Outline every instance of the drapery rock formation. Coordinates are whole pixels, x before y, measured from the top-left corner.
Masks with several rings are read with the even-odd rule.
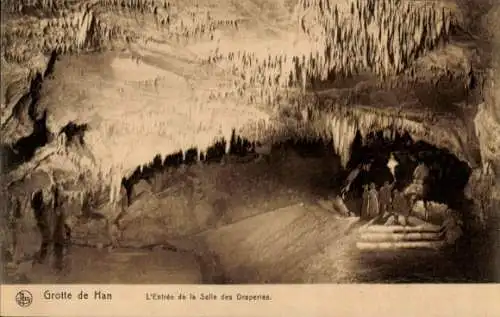
[[[3,1],[1,121],[3,186],[11,195],[25,199],[38,190],[48,191],[55,184],[61,186],[69,201],[82,205],[87,195],[101,195],[111,220],[120,213],[113,205],[122,199],[121,180],[159,154],[162,158],[177,151],[197,147],[202,153],[219,138],[229,139],[233,129],[247,139],[264,141],[278,139],[285,131],[331,139],[344,165],[348,161],[352,142],[358,131],[364,138],[369,132],[384,130],[387,137],[406,130],[414,137],[447,149],[474,168],[481,168],[493,178],[500,173],[500,109],[498,46],[500,42],[500,7],[495,0],[462,1],[458,0],[417,1],[389,0],[212,1],[106,0],[10,0]]]

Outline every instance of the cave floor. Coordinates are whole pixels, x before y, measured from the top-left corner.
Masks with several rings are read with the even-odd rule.
[[[68,266],[61,274],[50,270],[48,265],[35,264],[26,271],[24,283],[107,283],[178,284],[215,283],[219,284],[276,283],[404,283],[413,282],[424,283],[469,282],[461,267],[445,254],[434,251],[403,250],[388,252],[376,252],[363,253],[355,248],[356,230],[360,223],[356,217],[342,218],[320,207],[310,204],[295,204],[203,232],[195,236],[197,241],[204,246],[202,252],[209,250],[209,254],[201,258],[193,253],[168,250],[157,247],[150,249],[116,249],[112,250],[83,247],[72,247]]]
[[[42,284],[88,284],[119,284],[123,283],[142,284],[171,283],[184,284],[198,283],[202,280],[195,256],[172,251],[159,249],[151,250],[116,249],[111,252],[109,250],[86,247],[72,247],[65,266],[62,272],[57,272],[48,265],[26,263],[20,278],[11,282]],[[9,283],[9,275],[5,282]]]
[[[112,250],[77,246],[71,248],[67,268],[61,273],[56,274],[45,265],[26,263],[20,270],[21,279],[11,280],[7,275],[4,282],[45,283],[177,283],[213,283],[217,284],[238,283],[398,283],[413,282],[425,283],[466,282],[480,282],[466,273],[471,264],[465,266],[448,252],[405,250],[363,253],[355,247],[357,227],[363,223],[354,217],[343,217],[317,204],[327,191],[311,189],[318,185],[317,176],[330,171],[330,166],[314,159],[299,159],[291,166],[282,166],[281,170],[271,167],[266,171],[256,165],[265,163],[249,163],[245,169],[229,164],[212,169],[207,177],[214,177],[213,173],[223,175],[227,183],[212,182],[218,191],[225,192],[230,214],[211,227],[194,231],[177,239],[169,238],[146,244]],[[138,226],[130,226],[142,232],[156,232],[166,224],[156,220],[148,222],[143,220]],[[146,194],[133,204],[146,208],[149,195],[155,195],[159,201],[170,199],[164,192]],[[252,168],[259,169],[259,173],[252,172],[252,177],[246,175]]]

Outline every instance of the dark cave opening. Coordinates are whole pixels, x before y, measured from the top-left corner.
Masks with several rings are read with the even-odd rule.
[[[25,162],[29,161],[34,155],[37,149],[46,145],[49,140],[50,134],[46,124],[47,115],[45,111],[40,119],[35,120],[33,126],[33,132],[29,135],[20,139],[14,144],[10,146],[3,143],[1,147],[2,156],[2,171],[9,172]]]
[[[215,141],[213,146],[209,147],[205,153],[199,153],[198,148],[190,148],[184,153],[181,151],[168,155],[163,159],[161,155],[156,155],[151,163],[137,167],[130,177],[122,179],[122,184],[126,190],[128,201],[130,204],[133,186],[143,180],[151,184],[155,174],[171,169],[175,170],[180,168],[183,165],[192,165],[201,161],[207,164],[216,163],[220,163],[225,154],[226,142],[225,140]]]
[[[69,144],[76,142],[80,145],[85,145],[84,137],[85,133],[88,129],[88,125],[86,124],[77,124],[73,122],[70,122],[62,128],[60,132],[60,134],[64,133],[65,134]]]
[[[357,196],[361,196],[363,184],[375,183],[379,187],[387,180],[391,184],[394,180],[396,189],[402,190],[412,182],[413,172],[420,163],[424,163],[428,167],[430,174],[428,181],[429,189],[427,199],[448,205],[452,208],[461,208],[465,202],[464,189],[467,184],[472,170],[466,162],[461,161],[446,149],[442,149],[423,141],[415,141],[408,133],[396,134],[393,139],[384,136],[383,130],[374,133],[370,133],[364,143],[359,133],[358,133],[352,145],[352,155],[346,169],[350,170],[361,164],[372,163],[369,170],[362,170],[353,184],[353,190]],[[395,180],[387,165],[391,152],[399,164],[395,169]]]
[[[256,152],[256,147],[263,145],[258,142],[252,142],[238,135],[233,131],[228,152],[226,153],[227,140],[222,139],[217,141],[204,152],[200,153],[198,149],[192,148],[184,152],[180,151],[169,155],[163,159],[158,154],[151,163],[139,167],[127,178],[122,178],[122,184],[126,190],[129,203],[132,193],[133,186],[143,179],[151,185],[156,174],[169,170],[178,170],[182,166],[188,166],[201,163],[208,167],[212,164],[220,164],[230,160],[234,163],[241,164],[252,162],[262,154]],[[284,161],[279,159],[286,156],[282,153],[293,151],[301,159],[321,160],[322,166],[316,166],[312,169],[326,171],[323,173],[310,173],[306,170],[300,173],[305,174],[311,174],[312,179],[304,180],[308,186],[313,187],[312,191],[322,195],[327,195],[340,184],[337,174],[340,170],[340,157],[334,153],[332,142],[317,138],[305,138],[280,138],[281,141],[271,144],[269,152],[265,155],[278,157],[267,164],[280,164]],[[174,178],[170,183],[176,182]]]
[[[370,163],[370,170],[361,170],[351,186],[350,197],[356,201],[362,196],[363,185],[373,183],[378,187],[382,186],[386,181],[390,183],[395,182],[395,189],[403,190],[412,182],[414,170],[421,162],[429,168],[428,190],[425,200],[447,204],[450,208],[461,210],[467,202],[464,196],[464,189],[471,173],[471,168],[446,149],[442,149],[423,141],[416,141],[407,133],[395,133],[392,138],[381,130],[369,134],[363,142],[359,132],[352,144],[351,156],[346,168],[341,168],[339,156],[335,153],[332,141],[320,138],[304,137],[283,137],[271,145],[265,156],[271,158],[268,164],[278,164],[287,167],[271,168],[270,171],[288,169],[283,178],[286,183],[294,173],[297,179],[303,178],[303,185],[296,181],[287,185],[327,198],[340,193],[340,189],[349,173],[362,164]],[[156,174],[168,170],[176,170],[180,167],[201,163],[205,165],[224,163],[227,157],[237,158],[233,162],[243,163],[252,161],[261,155],[255,148],[260,145],[236,135],[233,130],[228,153],[226,153],[226,140],[219,140],[202,154],[195,148],[169,155],[162,159],[160,155],[156,156],[151,163],[137,168],[133,174],[122,182],[127,192],[129,202],[133,186],[143,179],[151,185]],[[399,165],[395,169],[395,179],[387,165],[391,152]],[[288,160],[304,161],[300,163],[286,162]],[[295,158],[291,158],[287,153],[295,153]],[[169,183],[177,181],[176,176]]]

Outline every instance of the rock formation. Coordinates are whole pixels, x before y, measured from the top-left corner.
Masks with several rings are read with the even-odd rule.
[[[364,137],[371,131],[382,131],[389,136],[404,131],[419,139],[449,150],[472,167],[491,171],[492,175],[500,175],[500,54],[495,54],[500,45],[500,5],[494,0],[442,0],[430,1],[380,0],[217,1],[115,0],[4,0],[2,4],[2,89],[1,93],[2,187],[15,197],[28,197],[38,190],[48,191],[53,184],[59,184],[70,199],[82,205],[86,195],[99,195],[113,209],[122,196],[121,181],[159,154],[162,159],[175,152],[197,147],[202,153],[219,138],[230,139],[233,130],[251,140],[265,141],[279,138],[283,130],[331,139],[344,164],[348,161],[352,143],[358,131]]]

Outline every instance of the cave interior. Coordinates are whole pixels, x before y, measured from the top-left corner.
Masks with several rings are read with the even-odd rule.
[[[351,154],[350,159],[346,166],[342,167],[338,156],[334,150],[332,140],[326,140],[320,137],[313,137],[291,138],[281,137],[279,142],[272,143],[270,156],[278,156],[287,157],[282,152],[293,150],[299,158],[314,158],[332,162],[321,174],[313,174],[314,182],[310,183],[312,191],[322,196],[330,197],[338,193],[349,172],[358,165],[370,163],[370,169],[361,171],[351,186],[350,199],[360,199],[363,189],[363,185],[373,183],[379,188],[386,182],[394,183],[395,188],[402,190],[412,182],[413,172],[419,163],[423,163],[429,168],[430,174],[428,200],[446,204],[451,208],[462,209],[464,202],[464,189],[468,182],[471,171],[469,164],[460,160],[448,150],[437,147],[424,141],[414,141],[408,132],[401,133],[395,132],[392,137],[385,131],[372,132],[363,140],[359,132],[351,146]],[[122,183],[126,189],[129,197],[134,185],[143,180],[150,182],[154,175],[168,169],[175,170],[182,166],[188,166],[201,163],[207,168],[212,164],[221,164],[225,157],[231,157],[250,158],[233,161],[239,164],[250,164],[257,155],[255,150],[256,142],[252,142],[237,135],[233,132],[228,153],[225,153],[227,140],[221,139],[203,153],[199,153],[198,149],[192,148],[184,152],[180,151],[167,156],[163,160],[159,154],[148,164],[138,167],[130,177],[122,179]],[[388,159],[392,153],[399,164],[396,168],[394,177],[387,166]],[[270,164],[280,164],[284,161],[275,160]]]

